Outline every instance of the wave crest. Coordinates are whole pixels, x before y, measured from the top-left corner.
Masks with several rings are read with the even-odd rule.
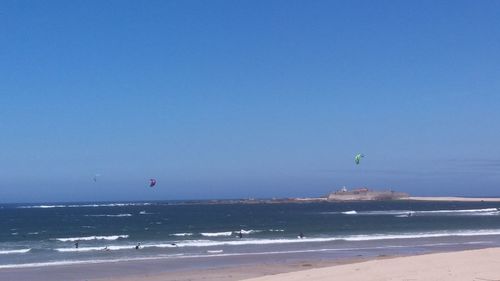
[[[101,240],[109,240],[109,241],[121,239],[125,239],[129,237],[129,235],[112,235],[110,236],[94,236],[80,237],[60,238],[56,238],[53,240],[57,240],[63,242],[69,242],[82,241]]]

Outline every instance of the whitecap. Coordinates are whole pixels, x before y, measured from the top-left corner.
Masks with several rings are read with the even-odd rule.
[[[131,214],[125,213],[127,214],[104,214],[90,215],[86,215],[84,216],[93,217],[129,217],[133,215]]]
[[[0,250],[0,254],[4,255],[7,254],[20,254],[29,252],[32,249],[19,249],[15,250]]]
[[[207,233],[199,233],[203,236],[210,237],[227,236],[231,236],[233,232],[231,231],[227,231],[229,232],[215,232],[209,233],[211,232]]]
[[[191,236],[194,234],[192,233],[176,233],[172,234],[169,235],[173,236]]]
[[[224,253],[223,252],[223,250],[207,250],[207,253],[214,254]]]
[[[104,203],[102,204],[81,204],[59,205],[31,205],[19,206],[15,208],[83,208],[81,207],[85,208],[94,207],[92,208],[101,207],[115,207],[136,206],[148,206],[153,204],[151,203]]]
[[[248,234],[263,232],[261,231],[263,230],[247,230],[241,229],[243,230],[237,231],[238,233],[241,232],[243,234],[249,235]]]
[[[125,239],[129,237],[129,235],[113,235],[109,236],[94,236],[80,237],[60,238],[56,238],[52,240],[57,240],[62,242],[79,241],[101,240],[112,240]]]

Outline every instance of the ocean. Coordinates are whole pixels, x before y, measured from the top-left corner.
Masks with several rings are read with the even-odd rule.
[[[484,202],[388,202],[306,203],[260,204],[222,204],[170,202],[129,202],[33,204],[0,204],[0,269],[156,259],[171,259],[233,257],[281,255],[305,257],[310,256],[329,259],[352,257],[420,253],[446,250],[500,246],[500,204]],[[301,232],[305,237],[299,238]]]

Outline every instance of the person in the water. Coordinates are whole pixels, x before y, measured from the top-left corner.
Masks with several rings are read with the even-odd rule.
[[[304,237],[303,231],[302,233],[301,231],[298,237],[298,238],[303,239]]]
[[[241,239],[243,236],[241,229],[238,235],[239,238]]]
[[[79,241],[76,241],[75,244],[74,244],[76,249],[80,248],[79,247]]]
[[[136,250],[140,249],[141,243],[138,243],[135,247]]]

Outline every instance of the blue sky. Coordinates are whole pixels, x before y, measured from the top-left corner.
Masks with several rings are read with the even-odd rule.
[[[0,202],[266,197],[305,196],[321,195],[344,185],[394,189],[420,195],[500,196],[500,22],[499,1],[1,1],[0,8]],[[353,157],[358,151],[367,155],[360,167],[354,165]],[[157,189],[147,189],[147,180],[152,177],[159,179]],[[96,184],[91,180],[95,173],[102,174]]]

